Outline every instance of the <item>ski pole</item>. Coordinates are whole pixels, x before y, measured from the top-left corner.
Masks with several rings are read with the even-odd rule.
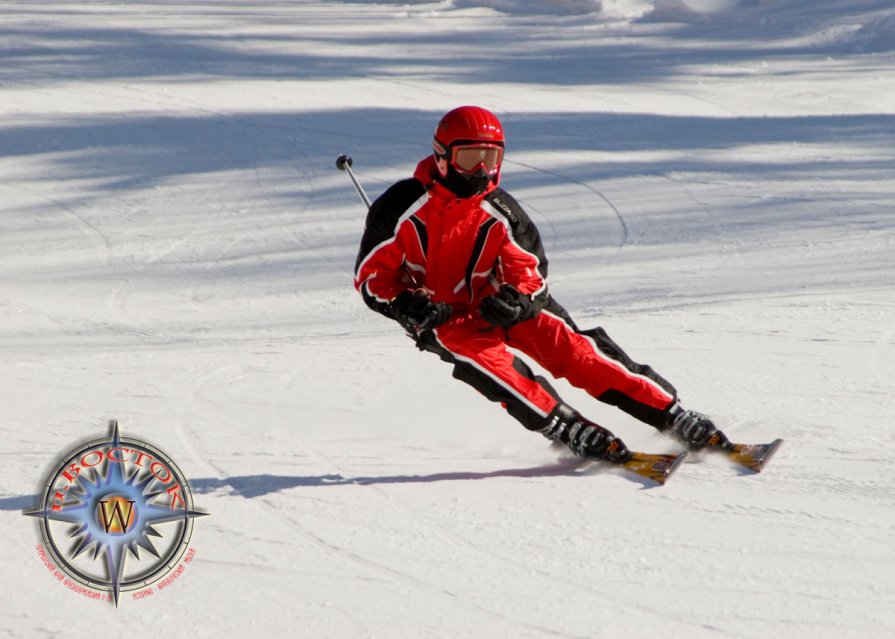
[[[371,201],[365,192],[362,186],[357,179],[352,169],[353,161],[349,155],[345,154],[340,154],[336,160],[336,166],[339,170],[347,172],[359,196],[367,208],[368,210],[371,206]]]
[[[362,201],[369,211],[372,203],[361,185],[352,170],[353,160],[348,154],[340,154],[336,160],[336,166],[339,170],[347,172],[352,181],[356,191]],[[414,340],[417,346],[421,350],[427,350],[420,340],[420,332],[423,327],[419,324],[407,318],[400,315],[393,316],[405,330],[407,336]]]

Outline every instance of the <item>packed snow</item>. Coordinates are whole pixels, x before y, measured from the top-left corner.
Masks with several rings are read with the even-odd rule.
[[[180,637],[895,637],[895,490],[891,476],[895,396],[895,13],[891,0],[552,0],[118,2],[11,0],[0,5],[0,387],[3,391],[2,439],[0,637],[86,637],[108,632]],[[604,465],[580,465],[452,377],[450,367],[413,347],[398,326],[367,310],[351,283],[365,211],[335,157],[350,152],[360,181],[374,198],[429,153],[433,128],[444,111],[475,103],[500,115],[509,140],[501,181],[538,223],[550,258],[552,291],[582,326],[602,325],[636,360],[650,364],[677,385],[685,405],[709,413],[736,442],[787,441],[762,474],[744,473],[717,456],[697,455],[661,488]],[[104,435],[113,417],[127,436],[146,440],[169,453],[190,480],[201,517],[190,540],[196,559],[170,588],[139,600],[126,593],[117,607],[76,594],[47,573],[35,549],[41,542],[36,520],[21,513],[38,504],[46,473],[77,443]],[[560,382],[564,398],[640,451],[669,452],[679,447],[656,431]]]

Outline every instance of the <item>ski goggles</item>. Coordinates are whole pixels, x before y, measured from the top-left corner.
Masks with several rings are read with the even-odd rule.
[[[482,167],[488,176],[496,174],[501,164],[504,150],[502,146],[496,144],[482,143],[474,144],[459,144],[451,148],[451,162],[458,172],[469,174],[477,173]]]

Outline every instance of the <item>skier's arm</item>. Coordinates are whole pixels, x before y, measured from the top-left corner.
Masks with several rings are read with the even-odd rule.
[[[510,227],[513,241],[526,251],[537,257],[541,276],[546,280],[548,263],[538,229],[522,206],[507,192],[498,187],[488,195],[486,200],[499,215],[505,218]]]
[[[487,201],[506,221],[506,226],[509,230],[507,239],[499,256],[503,288],[487,305],[496,306],[510,305],[517,308],[517,318],[511,323],[517,323],[536,316],[550,300],[547,284],[548,263],[538,229],[518,202],[502,189],[497,189],[488,196]]]
[[[393,318],[391,303],[397,295],[408,288],[405,278],[405,253],[403,248],[401,224],[402,218],[409,208],[426,193],[420,181],[409,179],[395,184],[373,202],[368,213],[355,268],[354,285],[370,308],[388,317]]]

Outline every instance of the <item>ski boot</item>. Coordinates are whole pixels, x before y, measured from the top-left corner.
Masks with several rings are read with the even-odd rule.
[[[619,438],[606,429],[588,420],[566,405],[560,403],[548,417],[548,424],[537,431],[549,439],[564,444],[577,456],[593,460],[604,460],[614,464],[624,464],[631,459],[632,453]]]
[[[708,447],[727,451],[732,445],[724,433],[718,429],[709,417],[696,411],[684,409],[679,403],[675,403],[669,410],[666,423],[663,429],[670,433],[674,438],[683,443],[691,450],[697,451]]]

